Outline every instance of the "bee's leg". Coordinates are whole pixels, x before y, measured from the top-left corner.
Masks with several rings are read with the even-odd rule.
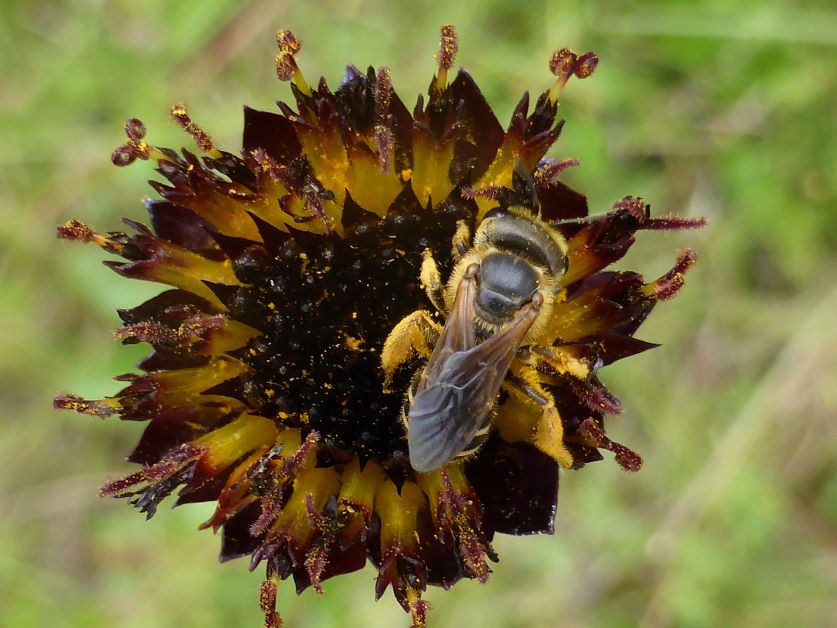
[[[541,414],[534,431],[533,445],[557,461],[562,467],[569,468],[573,465],[572,456],[563,444],[563,428],[560,416],[551,393],[545,389],[539,380],[537,371],[531,367],[523,366],[513,369],[512,377],[507,377],[503,384],[503,388],[512,396],[525,404],[534,404],[540,409]]]
[[[429,249],[424,249],[420,275],[420,280],[431,302],[439,312],[445,313],[444,294],[445,287],[442,281],[436,262]]]
[[[538,363],[545,364],[558,374],[568,374],[580,380],[586,379],[590,373],[590,367],[586,362],[572,355],[570,351],[563,350],[559,347],[533,345],[523,348],[518,353],[518,358],[532,368]]]
[[[457,228],[452,239],[452,256],[454,264],[458,263],[471,247],[471,233],[468,224],[464,219],[457,222]]]
[[[399,366],[416,354],[424,358],[429,358],[442,330],[442,326],[431,318],[429,313],[424,310],[417,310],[400,321],[391,331],[384,344],[381,354],[381,362],[385,375],[384,390],[388,389],[395,371]]]

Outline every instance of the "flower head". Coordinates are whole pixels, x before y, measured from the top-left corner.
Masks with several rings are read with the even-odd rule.
[[[626,197],[605,214],[588,216],[586,199],[559,181],[561,173],[578,162],[545,157],[564,125],[557,117],[559,95],[570,78],[592,75],[598,57],[559,49],[549,61],[555,81],[532,106],[524,94],[505,131],[468,73],[449,76],[458,47],[452,26],[442,27],[437,73],[411,114],[392,88],[389,70],[347,68],[338,90],[307,83],[296,60],[302,44],[290,31],[278,32],[277,77],[290,83],[296,106],[279,103],[280,114],[245,109],[242,154],[221,151],[180,104],[170,114],[195,141],[200,154],[148,144],[145,125],[135,118],[125,123],[126,142],[113,152],[114,165],[152,159],[165,182],[150,183],[161,198],[146,201],[151,227],[126,219],[133,233],[98,233],[74,220],[58,228],[60,238],[95,243],[122,259],[105,263],[121,275],[163,283],[171,288],[137,307],[118,312],[124,323],[114,334],[125,343],[149,343],[153,350],[115,396],[94,401],[60,394],[55,405],[96,416],[148,422],[142,438],[128,459],[141,469],[102,487],[101,494],[127,498],[150,518],[165,497],[177,490],[177,504],[215,500],[217,510],[202,527],[222,532],[221,560],[250,555],[251,567],[267,564],[260,600],[269,625],[279,625],[274,599],[279,581],[292,576],[299,591],[372,562],[378,569],[376,597],[390,588],[416,625],[424,625],[427,607],[420,597],[428,584],[449,587],[462,577],[486,581],[496,557],[490,543],[495,533],[526,534],[553,531],[560,467],[578,469],[610,450],[624,470],[639,470],[640,456],[606,437],[604,417],[620,413],[620,405],[595,375],[606,364],[656,346],[632,336],[657,302],[674,296],[696,255],[682,251],[670,272],[652,282],[633,272],[603,270],[626,253],[638,231],[698,227],[703,221],[653,216],[642,199]],[[486,400],[491,419],[477,448],[425,473],[413,469],[405,430],[412,388],[430,360],[433,346],[409,325],[413,313],[426,312],[427,327],[441,329],[451,304],[432,303],[434,285],[450,276],[490,209],[532,207],[531,221],[553,238],[564,264],[535,326],[507,350],[508,362]],[[407,341],[396,364],[382,354]],[[522,309],[541,307],[543,295]]]

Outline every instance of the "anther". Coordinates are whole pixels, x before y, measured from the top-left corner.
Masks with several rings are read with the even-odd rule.
[[[116,148],[111,155],[111,160],[113,164],[119,167],[123,167],[131,164],[137,159],[141,159],[146,160],[152,156],[156,157],[158,150],[148,145],[144,140],[146,133],[146,127],[138,118],[131,118],[125,122],[124,128],[128,139],[125,143]]]
[[[502,186],[494,185],[487,185],[482,187],[476,188],[468,186],[463,186],[460,193],[461,197],[466,200],[473,200],[477,198],[484,198],[492,200],[499,200],[502,196],[505,190]]]
[[[279,51],[275,57],[276,74],[280,81],[285,82],[293,82],[300,92],[308,96],[312,93],[300,70],[296,61],[295,56],[301,49],[301,43],[291,31],[284,29],[277,32],[277,43]]]
[[[86,244],[95,240],[97,235],[93,229],[77,220],[71,219],[64,224],[57,227],[57,238],[76,241]]]
[[[453,66],[458,49],[458,44],[456,32],[454,28],[451,24],[446,24],[441,27],[440,32],[440,47],[437,56],[437,62],[439,70],[436,81],[436,85],[437,89],[442,90],[446,87],[448,70]]]
[[[549,68],[551,73],[556,76],[556,80],[549,92],[549,101],[553,104],[557,104],[558,98],[566,83],[572,75],[577,61],[577,55],[567,47],[554,51],[549,62]]]
[[[375,110],[376,122],[380,124],[386,121],[389,111],[393,90],[391,79],[390,71],[388,67],[384,66],[378,69],[375,90]]]
[[[267,580],[262,583],[260,587],[259,600],[260,610],[265,614],[264,625],[267,628],[279,628],[282,623],[280,616],[276,611],[277,593],[278,589],[279,579],[276,574],[270,574]]]
[[[697,258],[696,252],[692,249],[686,249],[679,254],[675,263],[671,270],[655,281],[643,287],[643,291],[649,296],[653,296],[658,300],[664,301],[673,298],[685,283],[685,274],[694,264]]]
[[[702,228],[708,223],[705,217],[689,218],[672,215],[659,217],[650,218],[642,225],[642,229],[647,230],[661,230],[670,231],[692,229]]]
[[[570,77],[574,75],[580,79],[584,79],[592,75],[598,64],[598,56],[591,51],[579,56],[569,48],[561,48],[552,54],[549,64],[550,71],[556,76],[556,81],[550,89],[548,95],[550,103],[557,104],[560,94]]]
[[[136,160],[136,156],[127,145],[121,145],[111,153],[111,162],[118,167],[124,167],[129,165]]]
[[[391,128],[391,123],[389,111],[393,91],[389,68],[381,67],[378,72],[375,90],[375,140],[381,172],[388,174],[394,143],[394,138]]]
[[[116,399],[88,400],[72,394],[60,394],[53,397],[53,408],[58,409],[72,410],[79,413],[98,417],[103,419],[119,412],[120,403]]]
[[[624,470],[632,472],[638,471],[642,466],[643,462],[640,456],[625,446],[608,438],[602,429],[593,418],[588,418],[582,422],[577,431],[586,445],[608,450],[614,453],[616,461]]]
[[[648,218],[650,211],[650,206],[646,204],[642,197],[637,197],[627,196],[613,204],[614,211],[621,211],[626,213],[636,220],[639,224],[643,224]]]
[[[217,158],[222,156],[220,152],[215,149],[213,141],[210,135],[193,122],[185,106],[179,103],[172,106],[170,110],[170,115],[193,139],[201,150]]]
[[[598,57],[593,51],[588,51],[577,59],[573,72],[580,80],[588,77],[594,73],[599,61]]]
[[[146,127],[142,121],[136,118],[131,118],[126,121],[124,128],[129,140],[139,141],[143,139],[147,132]]]
[[[539,164],[534,174],[534,178],[539,186],[548,187],[555,185],[558,181],[558,177],[567,169],[578,166],[580,163],[578,159],[572,158],[565,159],[560,161],[553,158],[547,158]]]
[[[569,48],[564,48],[554,51],[550,59],[549,66],[551,73],[560,79],[566,81],[573,72],[575,66],[578,58],[576,54]]]
[[[334,231],[334,221],[326,211],[323,201],[324,196],[320,187],[312,183],[307,183],[303,188],[300,195],[301,199],[306,210],[321,220],[328,232]]]
[[[298,39],[290,30],[282,29],[277,32],[277,45],[280,51],[287,52],[291,54],[295,54],[301,50],[301,44]]]
[[[284,51],[280,51],[277,55],[275,60],[276,66],[276,74],[280,81],[285,82],[292,81],[294,74],[298,69],[294,58],[291,53]]]
[[[81,242],[83,244],[94,243],[111,253],[120,254],[128,241],[126,234],[119,232],[110,232],[106,235],[99,234],[88,226],[76,220],[70,220],[64,224],[57,227],[56,234],[59,239]]]

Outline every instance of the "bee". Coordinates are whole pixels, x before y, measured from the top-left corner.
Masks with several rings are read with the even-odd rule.
[[[533,365],[532,350],[548,358],[550,349],[537,344],[544,336],[561,279],[567,268],[567,244],[559,232],[538,215],[536,206],[502,204],[486,213],[472,239],[467,222],[460,221],[452,241],[453,269],[447,282],[443,284],[431,251],[424,252],[420,278],[432,304],[446,319],[443,327],[425,310],[415,311],[397,324],[387,338],[381,354],[387,385],[397,367],[416,354],[428,359],[413,377],[401,415],[406,427],[410,464],[418,472],[432,471],[455,459],[467,457],[477,451],[490,434],[492,413],[501,389],[539,407],[556,426],[560,443],[560,420],[551,394],[540,384]],[[514,362],[516,375],[509,374]]]

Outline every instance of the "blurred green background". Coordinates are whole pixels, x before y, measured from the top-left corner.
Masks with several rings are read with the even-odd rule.
[[[73,216],[102,230],[119,229],[119,216],[142,217],[150,164],[115,169],[109,152],[125,139],[120,125],[130,116],[143,118],[156,145],[191,144],[167,117],[168,105],[182,100],[222,147],[238,148],[243,103],[266,110],[290,91],[273,77],[274,32],[291,27],[304,43],[300,64],[310,80],[323,73],[335,87],[346,63],[391,67],[395,86],[409,107],[430,80],[440,24],[452,21],[461,35],[458,63],[470,69],[504,123],[523,89],[539,93],[551,83],[546,60],[556,46],[597,51],[602,59],[594,79],[571,83],[562,102],[567,124],[553,154],[582,160],[565,179],[588,195],[596,213],[626,194],[643,195],[657,212],[709,217],[706,230],[672,235],[644,234],[622,266],[657,276],[670,266],[679,247],[694,246],[701,257],[677,300],[662,304],[637,335],[664,346],[604,370],[603,379],[624,402],[625,414],[611,423],[611,433],[643,454],[647,464],[637,476],[624,473],[609,460],[563,476],[555,536],[496,539],[501,561],[487,586],[463,581],[451,591],[429,590],[432,626],[837,626],[837,319],[837,231],[835,123],[837,111],[837,15],[826,2],[736,3],[515,2],[511,0],[464,3],[339,0],[320,2],[206,0],[199,2],[58,0],[31,2],[3,0],[0,24],[0,286],[0,626],[259,626],[257,592],[262,573],[248,573],[245,560],[217,565],[218,537],[195,530],[212,506],[164,507],[150,524],[124,502],[100,500],[95,491],[104,480],[130,471],[124,460],[143,426],[52,411],[51,394],[68,391],[95,398],[118,390],[110,376],[131,370],[144,349],[120,346],[111,336],[117,307],[136,305],[159,288],[119,278],[100,265],[101,251],[55,240],[54,226]],[[279,606],[289,626],[404,626],[409,622],[390,595],[373,602],[373,569],[326,582],[326,598],[281,587]]]

